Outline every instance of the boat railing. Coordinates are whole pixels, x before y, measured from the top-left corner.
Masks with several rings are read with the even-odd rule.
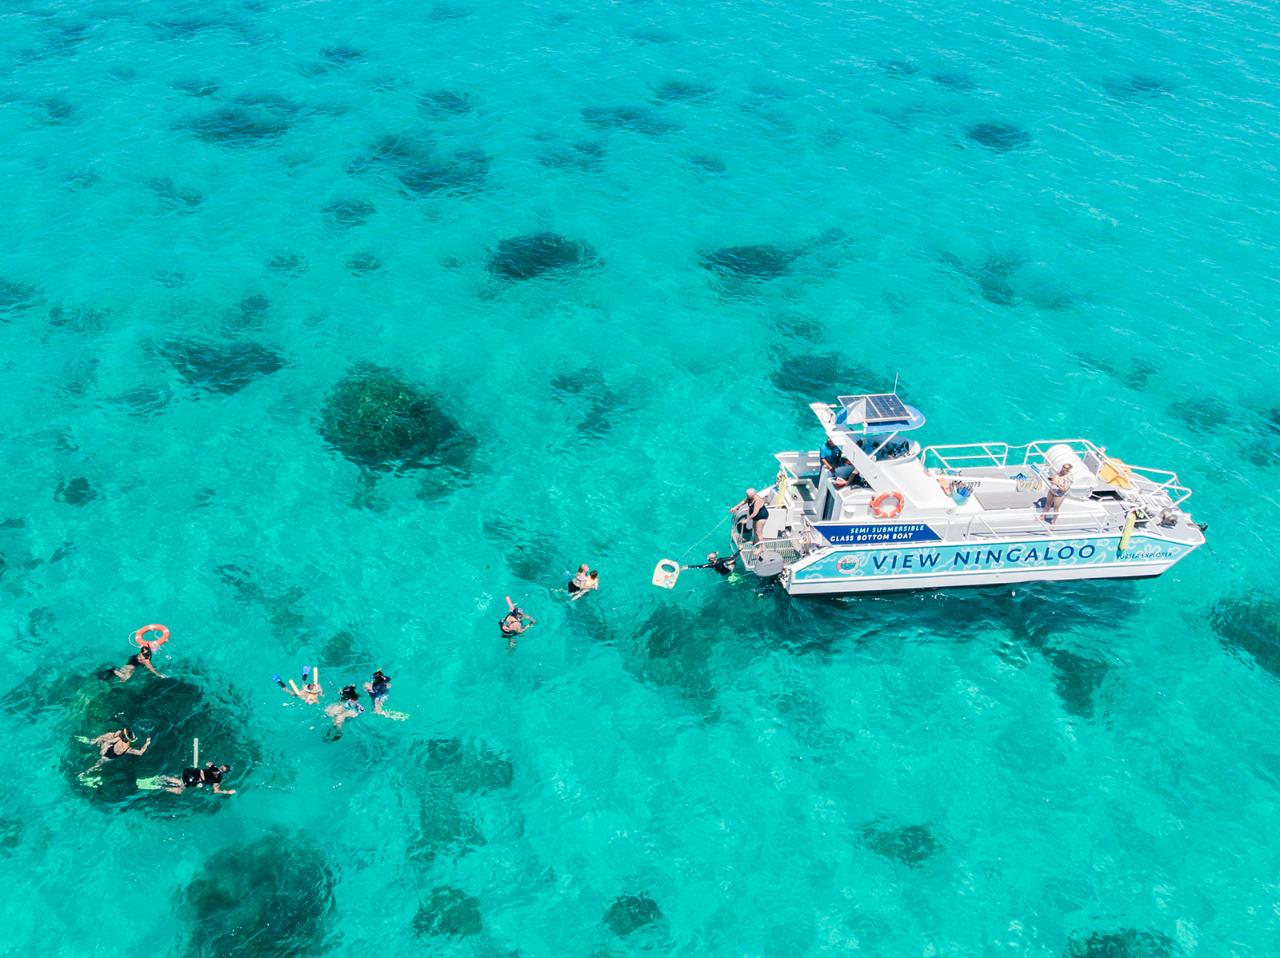
[[[984,467],[1041,466],[1048,450],[1057,445],[1066,445],[1097,469],[1104,465],[1110,465],[1118,475],[1131,474],[1145,480],[1151,487],[1137,490],[1142,494],[1151,496],[1153,503],[1163,491],[1175,508],[1191,497],[1191,490],[1180,483],[1176,474],[1170,471],[1116,460],[1107,455],[1105,450],[1085,438],[1037,440],[1017,447],[1001,442],[983,442],[964,444],[930,446],[921,451],[922,461],[926,468],[940,467],[947,470]]]
[[[731,531],[731,537],[735,550],[740,552],[740,559],[748,569],[752,569],[759,555],[771,553],[780,555],[785,562],[789,563],[826,545],[824,541],[813,529],[805,529],[802,533],[776,538],[766,538],[757,543],[745,537],[736,528]]]

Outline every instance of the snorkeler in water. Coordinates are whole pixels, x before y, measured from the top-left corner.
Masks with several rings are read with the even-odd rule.
[[[508,651],[516,649],[516,638],[529,628],[536,624],[536,620],[514,604],[508,595],[506,601],[510,611],[500,622],[500,628],[502,635],[508,639]]]
[[[109,732],[92,739],[87,743],[99,747],[100,757],[84,774],[88,774],[95,771],[105,763],[129,755],[139,756],[144,754],[150,746],[152,740],[149,736],[140,748],[133,747],[137,739],[128,727],[123,727],[117,731]]]
[[[598,590],[599,586],[599,572],[594,570],[588,571],[588,566],[584,564],[579,567],[577,573],[567,585],[567,589],[573,602],[586,595],[589,591]]]
[[[682,566],[681,569],[712,569],[721,575],[727,577],[733,574],[735,562],[739,553],[736,552],[728,556],[721,556],[716,552],[711,552],[706,557],[707,561],[701,564]]]
[[[274,682],[289,695],[298,699],[306,704],[316,705],[324,693],[318,677],[318,667],[314,669],[305,665],[302,670],[302,683],[301,687],[291,678],[287,685],[278,674],[272,676]]]
[[[374,673],[371,681],[364,683],[364,689],[371,699],[375,714],[384,715],[384,703],[389,693],[391,679],[380,669]]]
[[[113,676],[124,682],[129,681],[138,667],[143,667],[159,678],[167,677],[158,671],[152,663],[154,648],[150,643],[142,642],[137,652],[129,658],[125,664],[118,668],[104,670],[99,676],[104,679],[109,679]]]
[[[183,770],[180,777],[166,776],[160,780],[167,790],[175,794],[180,794],[190,788],[200,788],[207,784],[211,786],[211,790],[217,794],[228,795],[235,794],[235,790],[221,788],[223,777],[231,771],[229,764],[217,765],[211,762],[203,768],[190,767]]]
[[[339,702],[326,707],[325,712],[333,719],[334,729],[333,739],[339,737],[342,726],[348,719],[356,717],[364,711],[364,706],[360,703],[358,691],[354,685],[347,685],[341,689]]]

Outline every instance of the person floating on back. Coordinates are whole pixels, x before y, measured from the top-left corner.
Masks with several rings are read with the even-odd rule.
[[[289,695],[307,704],[317,704],[323,694],[323,687],[319,684],[318,673],[318,668],[313,670],[308,666],[304,666],[302,670],[302,683],[301,687],[292,679],[286,684],[278,674],[272,676],[274,682]]]
[[[592,569],[589,573],[587,564],[580,565],[576,574],[569,582],[567,588],[572,601],[576,601],[586,595],[590,591],[599,589],[599,572]]]
[[[500,622],[500,628],[502,635],[508,639],[508,651],[515,650],[517,637],[522,634],[529,628],[536,624],[536,620],[514,604],[508,595],[506,601],[510,611]]]
[[[225,795],[235,794],[235,790],[221,788],[223,777],[231,771],[229,764],[217,765],[211,762],[203,768],[190,767],[183,770],[179,777],[165,776],[160,779],[167,790],[175,794],[181,794],[188,789],[200,788],[208,784],[214,793]]]
[[[364,688],[372,702],[375,714],[385,715],[384,703],[389,693],[391,679],[380,669],[374,673],[371,681],[364,684]]]

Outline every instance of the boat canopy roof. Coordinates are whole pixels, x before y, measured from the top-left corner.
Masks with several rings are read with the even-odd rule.
[[[825,425],[843,426],[849,432],[865,435],[884,435],[917,429],[925,424],[925,417],[919,410],[902,402],[895,392],[886,394],[839,395],[837,405],[833,407],[817,404],[812,407]]]

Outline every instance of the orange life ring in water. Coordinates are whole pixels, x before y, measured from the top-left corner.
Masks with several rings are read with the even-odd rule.
[[[160,624],[149,624],[137,630],[131,636],[131,641],[138,646],[147,645],[153,648],[159,647],[167,642],[170,636],[170,631],[167,626]],[[145,637],[152,632],[161,633],[157,639],[149,639]]]
[[[895,518],[902,513],[905,505],[905,497],[898,491],[883,492],[874,498],[870,504],[871,511],[877,518],[886,519]],[[892,498],[894,504],[889,508],[884,508],[886,502]]]

